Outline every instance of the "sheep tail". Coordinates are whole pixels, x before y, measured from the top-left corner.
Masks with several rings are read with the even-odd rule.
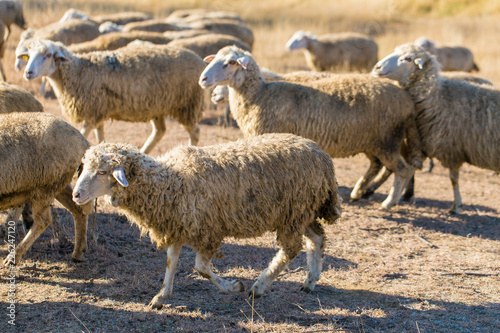
[[[341,214],[341,206],[342,200],[337,191],[329,190],[327,199],[323,202],[322,206],[318,209],[318,218],[322,218],[326,224],[333,224],[340,218]]]

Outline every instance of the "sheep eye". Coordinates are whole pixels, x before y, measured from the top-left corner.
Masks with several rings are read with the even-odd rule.
[[[24,61],[28,61],[29,57],[28,55],[20,55],[18,58]]]
[[[47,53],[45,57],[47,58],[51,58],[52,56],[52,54],[48,53],[48,55]]]
[[[100,171],[97,171],[97,175],[106,175],[107,173],[107,171],[102,170],[98,170]]]
[[[410,57],[405,57],[403,60],[406,62],[411,62],[412,60],[412,58]]]
[[[228,63],[230,65],[235,65],[236,63],[236,61],[234,60],[229,60]]]

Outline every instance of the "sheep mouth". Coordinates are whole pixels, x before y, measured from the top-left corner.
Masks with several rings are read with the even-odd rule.
[[[373,75],[377,77],[386,77],[390,74],[387,72],[379,72],[374,70],[373,72],[372,70],[372,75]]]
[[[36,79],[38,76],[37,74],[33,73],[25,73],[25,76],[24,74],[25,79],[29,81],[32,80]]]
[[[81,205],[83,205],[89,202],[92,199],[89,194],[82,196],[82,194],[79,194],[78,198],[73,195],[73,200],[76,204]]]
[[[200,81],[199,84],[200,85],[202,89],[208,89],[216,85],[215,83],[209,83],[205,81]]]

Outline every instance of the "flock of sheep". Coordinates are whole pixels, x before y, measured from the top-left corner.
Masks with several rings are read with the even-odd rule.
[[[446,74],[441,69],[465,71],[479,70],[468,48],[439,47],[425,38],[397,47],[394,52],[378,62],[378,45],[365,35],[348,33],[319,36],[299,30],[285,46],[291,51],[303,48],[310,71],[280,74],[259,67],[252,55],[253,34],[238,15],[228,12],[197,10],[177,10],[165,19],[155,19],[140,12],[91,17],[79,11],[69,10],[61,20],[38,30],[24,30],[16,50],[16,67],[28,81],[46,77],[55,93],[66,116],[74,124],[84,122],[81,132],[58,117],[43,112],[43,107],[29,92],[6,83],[0,83],[0,172],[6,179],[0,183],[0,210],[10,210],[8,219],[33,219],[30,230],[3,264],[16,264],[51,221],[50,206],[56,198],[74,216],[75,244],[72,260],[80,261],[87,248],[87,218],[95,198],[102,196],[154,240],[159,248],[167,248],[168,261],[163,287],[149,305],[159,309],[172,292],[173,279],[182,245],[189,244],[196,252],[195,269],[224,292],[244,291],[243,283],[219,278],[211,268],[211,259],[216,256],[225,237],[249,238],[274,230],[280,250],[249,291],[251,296],[259,298],[283,269],[299,254],[305,235],[308,271],[302,290],[313,291],[322,269],[325,233],[321,223],[333,223],[341,216],[341,204],[332,159],[364,153],[370,161],[369,168],[352,189],[351,200],[369,196],[394,172],[394,183],[382,207],[388,209],[399,202],[405,188],[411,192],[414,170],[422,167],[424,158],[436,158],[449,170],[454,192],[453,212],[458,214],[462,203],[458,186],[459,167],[465,163],[500,172],[500,92],[487,81],[466,73]],[[245,138],[217,146],[197,147],[203,108],[208,90],[214,102],[227,104]],[[104,122],[109,119],[152,123],[153,131],[140,150],[127,144],[104,143]],[[165,133],[165,117],[175,118],[189,133],[189,145],[177,147],[157,158],[148,155]],[[11,23],[26,28],[21,5],[16,1],[0,1],[0,28],[9,31]],[[94,130],[99,144],[91,147],[85,138]],[[328,72],[339,70],[373,72],[340,74]],[[73,190],[70,184],[78,170],[78,178]]]

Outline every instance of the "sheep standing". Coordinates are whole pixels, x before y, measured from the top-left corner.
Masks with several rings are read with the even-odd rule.
[[[212,271],[211,260],[218,252],[225,237],[247,238],[259,236],[268,231],[276,231],[280,249],[268,268],[264,270],[250,290],[250,295],[261,296],[277,276],[298,254],[302,247],[302,237],[306,237],[308,273],[302,289],[312,291],[320,277],[325,240],[325,233],[320,222],[332,223],[340,217],[341,204],[331,158],[312,141],[289,134],[268,134],[252,138],[208,147],[179,146],[157,159],[141,154],[131,146],[122,144],[101,144],[88,150],[83,160],[84,168],[73,190],[73,200],[79,204],[86,204],[94,198],[104,195],[108,197],[108,202],[120,210],[161,248],[167,247],[167,267],[163,287],[150,303],[153,308],[161,308],[162,304],[172,293],[173,280],[180,251],[184,244],[188,244],[197,252],[195,268],[202,276],[209,279],[223,292],[245,291],[241,281],[230,281],[220,278]]]
[[[18,26],[22,29],[26,29],[26,22],[23,13],[23,9],[22,5],[19,1],[9,0],[0,0],[0,20],[5,24],[7,33],[4,35],[2,34],[4,41],[6,41],[10,34],[10,27],[13,23]]]
[[[155,33],[139,31],[133,31],[129,32],[112,32],[104,34],[90,41],[71,45],[67,48],[74,53],[85,53],[95,51],[109,51],[124,47],[135,40],[139,40],[151,42],[155,44],[167,44],[171,42],[173,38],[169,38],[160,33]]]
[[[229,35],[217,34],[207,34],[188,38],[184,38],[175,40],[169,43],[169,46],[182,47],[190,50],[194,52],[203,58],[214,53],[215,53],[223,47],[233,45],[239,48],[251,52],[251,47],[242,41],[235,37]]]
[[[413,42],[417,45],[423,48],[430,53],[436,56],[437,60],[442,66],[442,71],[463,71],[467,72],[476,71],[480,71],[476,63],[475,64],[473,53],[468,48],[461,46],[438,46],[433,42],[422,36]]]
[[[32,205],[34,224],[24,238],[16,247],[16,251],[11,253],[4,261],[4,265],[18,264],[26,252],[43,231],[51,224],[50,206],[55,198],[69,210],[74,217],[75,231],[75,246],[72,256],[73,260],[80,261],[87,248],[86,236],[87,224],[87,215],[91,209],[91,202],[80,208],[72,202],[72,190],[70,183],[89,144],[77,130],[59,118],[42,112],[16,112],[7,114],[0,114],[0,173],[3,177],[0,183],[0,211],[21,206],[30,201]]]
[[[30,44],[28,52],[29,60],[24,75],[26,80],[32,80],[45,75],[54,88],[57,97],[66,115],[75,123],[84,122],[82,132],[86,136],[95,128],[98,142],[104,141],[103,121],[110,119],[137,122],[151,122],[154,130],[140,151],[146,153],[150,152],[166,132],[164,117],[174,117],[189,133],[189,143],[196,145],[199,139],[199,124],[202,114],[203,92],[197,84],[197,79],[205,66],[203,60],[193,52],[185,49],[166,46],[145,46],[140,48],[126,47],[119,50],[107,52],[95,52],[84,54],[73,54],[62,44],[44,40],[39,40]]]
[[[307,64],[311,70],[322,71],[336,71],[344,69],[350,71],[370,71],[378,59],[378,45],[370,38],[362,34],[350,32],[335,34],[328,34],[320,36],[315,36],[309,32],[297,31],[287,43],[286,48],[290,51],[304,49]]]
[[[353,200],[359,199],[383,165],[394,171],[396,175],[393,188],[382,206],[387,209],[397,203],[407,179],[413,172],[413,168],[400,156],[400,148],[405,135],[412,140],[411,165],[418,166],[421,162],[418,147],[418,139],[413,117],[414,109],[411,97],[388,80],[375,79],[369,75],[354,74],[338,76],[316,81],[310,87],[284,82],[264,82],[257,64],[249,53],[234,47],[225,47],[215,55],[204,59],[210,63],[200,77],[199,84],[205,89],[217,85],[229,85],[229,100],[231,111],[240,128],[246,136],[275,132],[296,134],[313,140],[332,157],[347,157],[363,152],[370,160],[370,167],[364,176],[358,181],[351,194]]]
[[[220,34],[224,34],[233,36],[239,39],[252,48],[254,41],[254,35],[251,29],[246,26],[242,23],[234,23],[233,21],[219,20],[210,20],[208,21],[197,21],[190,23],[186,26],[191,29],[200,30],[208,30],[213,33]]]
[[[158,32],[162,33],[168,31],[176,31],[183,30],[182,28],[174,24],[168,23],[164,20],[158,19],[150,19],[152,20],[147,20],[135,22],[131,22],[124,25],[122,31],[139,31]]]
[[[458,185],[459,171],[462,164],[466,162],[477,167],[500,171],[500,109],[500,91],[496,88],[444,78],[439,76],[440,65],[435,57],[417,45],[409,43],[397,47],[394,52],[378,62],[373,71],[374,76],[385,77],[398,81],[402,88],[410,94],[415,102],[417,128],[422,139],[423,151],[429,157],[438,159],[444,167],[450,169],[450,178],[454,193],[454,200],[450,209],[450,213],[458,213],[462,203]]]

